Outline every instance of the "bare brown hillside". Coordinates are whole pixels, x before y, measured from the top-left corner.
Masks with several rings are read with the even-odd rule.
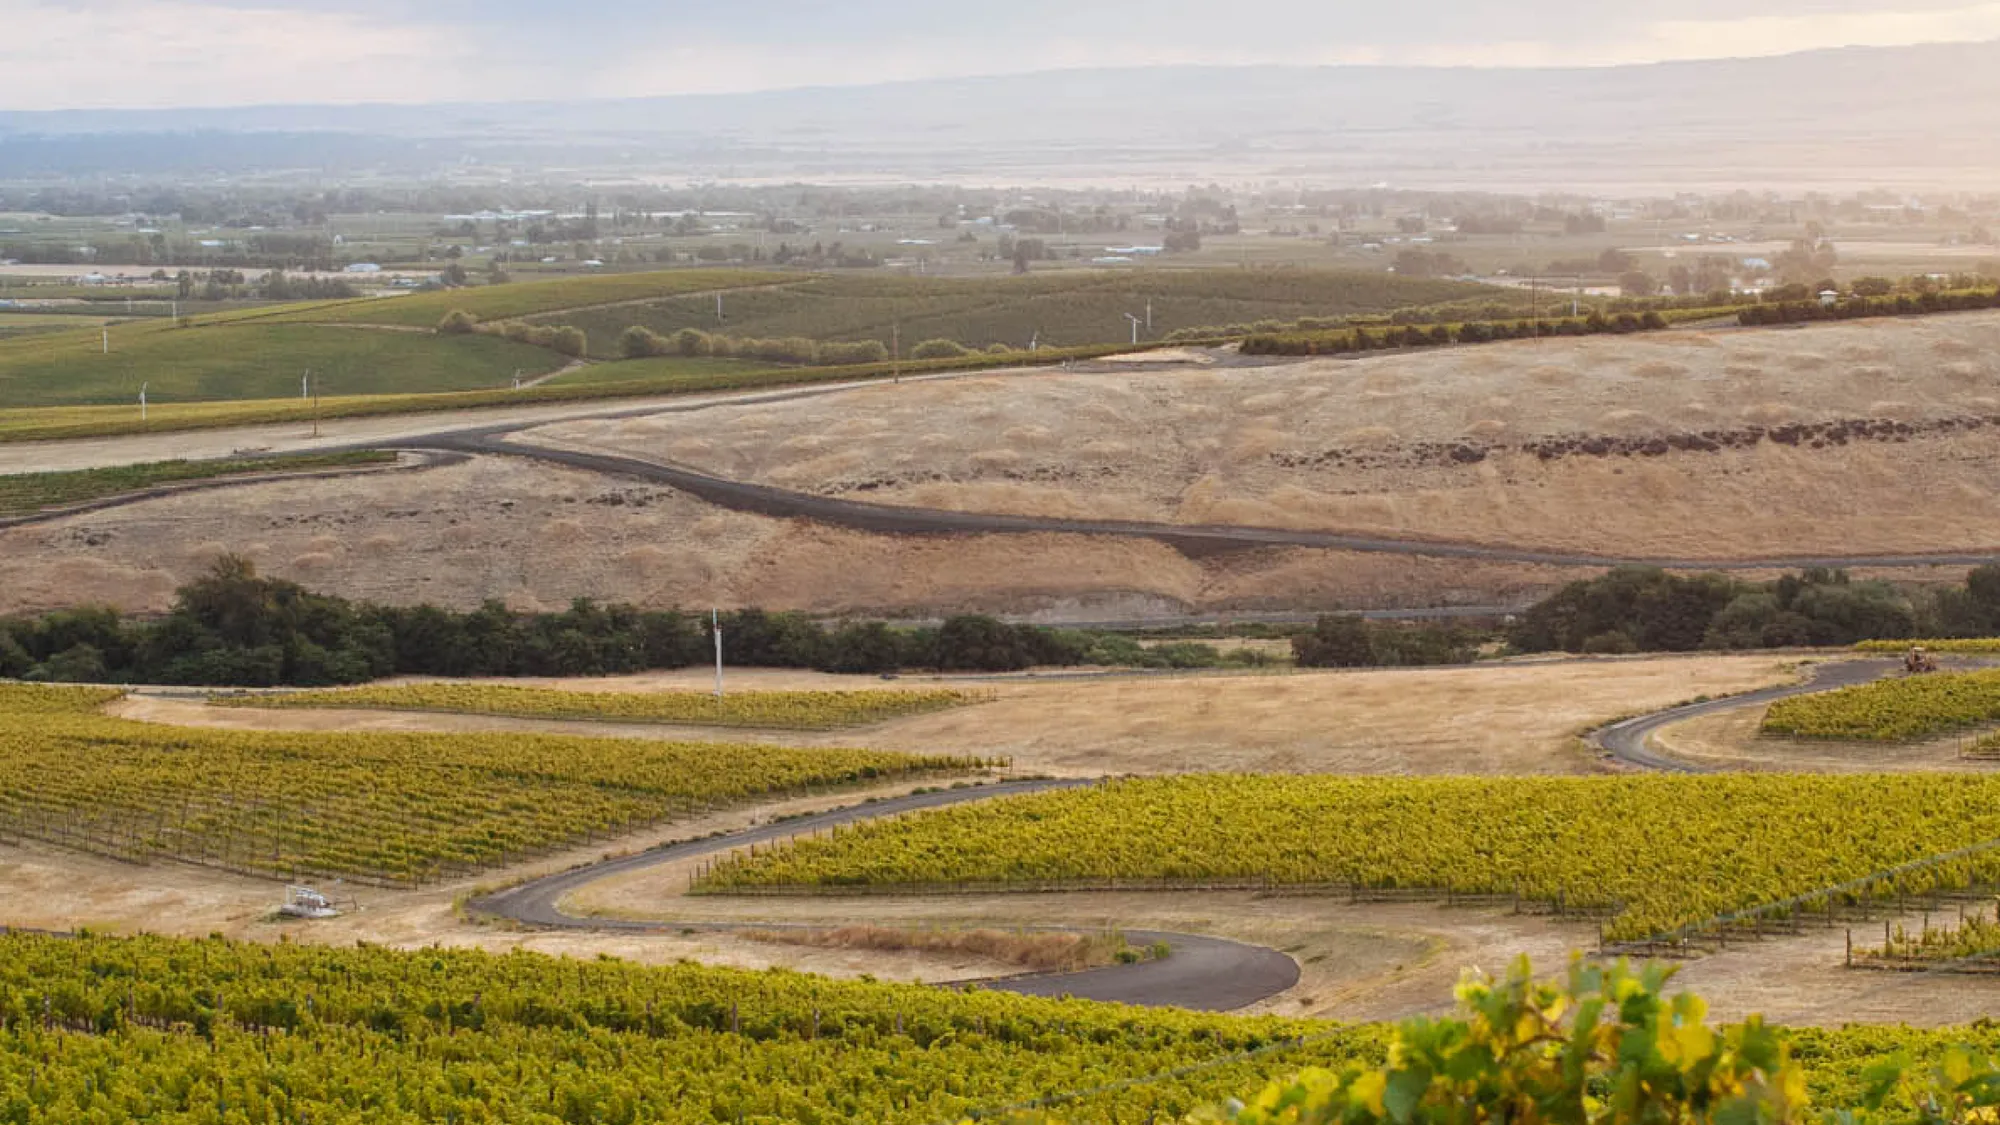
[[[814,493],[964,510],[1358,531],[1626,554],[1695,557],[1913,551],[2000,546],[2000,313],[1767,330],[1554,340],[1348,360],[1019,375],[870,388],[837,397],[620,420],[566,422],[533,432],[534,439],[623,451]]]
[[[329,592],[395,603],[429,602],[468,609],[491,597],[521,608],[559,608],[579,596],[662,607],[753,606],[814,611],[925,614],[984,611],[1096,620],[1218,609],[1370,607],[1523,600],[1578,572],[1505,564],[1471,567],[1447,561],[1283,548],[1253,550],[1193,559],[1157,542],[1064,535],[889,537],[723,511],[670,489],[508,459],[477,459],[465,465],[367,478],[274,482],[154,500],[0,533],[0,613],[100,602],[142,612],[166,609],[174,588],[226,552],[247,555],[265,571]]]

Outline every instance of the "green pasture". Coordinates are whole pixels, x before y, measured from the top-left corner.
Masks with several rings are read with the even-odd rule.
[[[636,273],[608,273],[396,296],[326,303],[280,318],[317,323],[355,323],[432,328],[451,310],[461,309],[484,321],[519,318],[603,304],[771,284],[793,279],[796,275],[739,270],[687,270]]]
[[[551,351],[487,336],[440,337],[427,334],[296,324],[249,323],[180,329],[159,322],[113,326],[107,355],[97,329],[0,340],[0,408],[135,404],[143,384],[152,403],[300,398],[302,374],[310,370],[315,393],[323,396],[462,391],[509,387],[517,369],[525,379],[558,369],[566,359]]]
[[[573,324],[588,332],[593,355],[616,355],[619,333],[636,324],[666,335],[684,328],[749,338],[803,337],[821,341],[901,340],[905,352],[924,340],[941,337],[979,348],[989,345],[1064,347],[1129,342],[1133,330],[1127,314],[1141,318],[1140,341],[1155,341],[1177,330],[1270,320],[1379,314],[1402,308],[1500,294],[1485,285],[1401,278],[1384,273],[1289,270],[1076,270],[970,279],[870,275],[813,275],[788,284],[725,294],[719,319],[713,295],[685,296],[537,317],[544,322]]]

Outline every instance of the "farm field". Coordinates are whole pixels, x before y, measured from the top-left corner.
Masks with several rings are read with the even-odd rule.
[[[1965,754],[1978,739],[1977,732],[1956,731],[1917,740],[1897,742],[1803,739],[1766,734],[1762,728],[1764,709],[1753,707],[1710,715],[1669,725],[1654,734],[1654,743],[1669,755],[1711,768],[1736,770],[1829,772],[1922,771],[1972,772],[1992,769],[1991,763],[1966,758]]]
[[[1880,775],[1855,777],[1753,776],[1568,779],[1360,779],[1212,775],[1127,781],[879,821],[719,865],[699,885],[714,894],[771,887],[839,891],[871,887],[1093,886],[1104,883],[1353,885],[1503,895],[1608,911],[1607,938],[1637,939],[2000,837],[2000,778]],[[2000,871],[2000,855],[1904,878],[1909,892],[1991,881]]]
[[[302,708],[384,710],[505,715],[530,718],[598,720],[773,729],[826,730],[869,724],[963,706],[977,701],[974,695],[950,689],[827,691],[739,691],[720,698],[696,691],[637,693],[584,692],[493,684],[455,684],[431,683],[211,698],[211,705],[280,709]]]
[[[876,341],[887,347],[899,339],[906,358],[922,340],[948,339],[976,349],[999,343],[1016,349],[1122,343],[1131,340],[1127,313],[1144,317],[1150,302],[1152,321],[1141,328],[1141,341],[1158,341],[1176,331],[1247,324],[1255,321],[1382,314],[1401,308],[1480,298],[1508,301],[1508,293],[1482,285],[1351,271],[1218,269],[1132,272],[1075,270],[1014,277],[964,279],[850,275],[817,276],[729,295],[719,321],[712,296],[685,296],[536,318],[547,323],[570,323],[587,330],[596,356],[615,357],[617,336],[634,324],[666,335],[687,328],[747,339],[801,337],[818,341]]]
[[[144,463],[117,468],[0,476],[0,517],[20,515],[165,485],[247,475],[365,468],[396,463],[395,453],[362,451],[343,453],[193,462],[183,461]]]
[[[98,331],[29,337],[0,343],[0,409],[123,404],[136,410],[140,387],[147,383],[149,400],[158,404],[300,398],[302,373],[311,370],[318,392],[327,397],[477,390],[510,386],[515,371],[532,378],[561,368],[565,359],[552,351],[487,336],[441,338],[420,334],[250,322],[179,330],[151,324],[113,330],[109,355],[102,353]]]
[[[43,1026],[8,1038],[0,1072],[18,1077],[19,1105],[43,1110],[101,1099],[145,1118],[185,1112],[217,1101],[255,1112],[329,1116],[364,1106],[414,1119],[541,1113],[554,1104],[566,1118],[929,1122],[1016,1104],[1062,1090],[1098,1090],[1058,1106],[1072,1120],[1128,1120],[1183,1114],[1234,1097],[1301,1066],[1380,1065],[1390,1039],[1387,1028],[1132,1010],[1082,1003],[680,966],[654,968],[472,952],[246,947],[225,941],[87,937],[81,943],[25,934],[0,938],[0,974],[17,997],[42,989],[61,997],[40,1015]],[[1849,1030],[1789,1032],[1811,1093],[1823,1107],[1857,1103],[1870,1065],[1897,1051],[1929,1063],[1957,1042],[1992,1050],[1990,1031]],[[1158,1076],[1138,1085],[1105,1082],[1108,1075]],[[290,996],[309,989],[312,1006],[302,1013]],[[6,1014],[31,1028],[25,1006]]]
[[[97,713],[119,691],[0,685],[6,755],[0,761],[0,833],[131,859],[165,858],[278,875],[315,874],[409,885],[495,866],[591,837],[615,835],[718,805],[816,787],[837,786],[899,775],[978,768],[980,762],[943,755],[920,758],[876,752],[517,736],[501,739],[451,735],[194,733],[126,722]]]
[[[1764,733],[1785,737],[1816,740],[1890,742],[1908,741],[2000,720],[2000,669],[1914,676],[1778,701],[1768,709],[1760,727]]]
[[[550,385],[565,386],[615,384],[643,387],[643,393],[670,393],[694,389],[735,376],[772,375],[771,366],[757,361],[723,358],[650,357],[646,359],[573,366],[549,380]]]
[[[1785,331],[1669,332],[1634,338],[1523,341],[1436,352],[1250,366],[1192,364],[1158,370],[1050,373],[857,390],[829,402],[743,405],[701,413],[551,425],[529,436],[671,460],[735,479],[874,502],[1000,513],[1335,530],[1692,559],[1864,551],[1896,553],[2000,544],[1983,467],[2000,466],[2000,314],[1975,313],[1922,319],[1855,322]]]
[[[0,938],[0,978],[17,997],[39,980],[62,991],[60,1021],[92,1019],[115,990],[127,1014],[99,1037],[55,1030],[0,1040],[0,1073],[23,1073],[46,1046],[61,1042],[66,1061],[41,1073],[38,1105],[87,1100],[86,1077],[117,1074],[95,1096],[116,1099],[140,1116],[180,1112],[190,1099],[178,1079],[199,1065],[205,1099],[318,1115],[361,1104],[423,1121],[490,1112],[509,1119],[557,1105],[573,1120],[627,1114],[651,1121],[778,1120],[931,1121],[1099,1081],[1108,1072],[1150,1073],[1217,1059],[1310,1031],[1320,1036],[1297,1059],[1333,1063],[1379,1051],[1380,1032],[1270,1019],[1134,1012],[1110,1006],[683,966],[656,969],[528,956],[255,946],[148,939],[89,939],[88,954],[107,974],[86,974],[74,944],[24,935]],[[1100,1110],[1181,1112],[1260,1080],[1248,1061],[1105,1100]],[[290,998],[309,982],[314,1001],[308,1016]],[[258,1032],[284,1027],[274,1043]],[[293,1077],[273,1082],[273,1066]]]
[[[797,275],[743,270],[677,270],[584,276],[358,301],[323,303],[320,307],[296,311],[278,310],[272,314],[276,320],[315,323],[349,323],[432,329],[449,312],[460,308],[482,321],[519,318],[615,303],[655,299],[681,294],[751,288],[794,280]]]
[[[978,683],[979,705],[887,721],[865,733],[868,746],[921,755],[941,746],[1012,761],[1016,769],[1076,777],[1222,770],[1295,774],[1586,773],[1602,767],[1577,741],[1577,733],[1621,715],[1788,682],[1796,675],[1790,661],[1760,655],[1602,660],[1380,672],[1112,677],[1054,683],[1010,676]],[[145,694],[116,705],[117,715],[169,725],[251,730],[505,731],[645,736],[644,724],[550,722],[500,716],[218,708]],[[563,690],[613,693],[701,691],[711,673],[692,669],[559,684]],[[852,678],[776,670],[730,670],[732,691],[851,691]],[[800,733],[768,736],[785,744],[824,745],[854,740],[855,735]],[[701,733],[704,739],[741,738],[721,728]]]

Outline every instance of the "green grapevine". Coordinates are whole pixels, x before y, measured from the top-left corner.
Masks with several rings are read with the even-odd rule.
[[[181,729],[114,719],[97,712],[117,691],[0,685],[0,837],[27,837],[128,858],[165,858],[282,875],[331,875],[409,884],[474,871],[554,848],[772,794],[982,766],[980,759],[849,750],[503,734],[273,733]]]
[[[514,685],[445,683],[421,683],[285,693],[216,697],[212,702],[222,705],[273,708],[359,708],[488,714],[557,719],[582,719],[775,729],[822,730],[844,728],[951,708],[975,701],[973,695],[950,689],[827,691],[754,691],[730,693],[718,698],[709,693],[685,690],[643,693],[588,692]]]
[[[1613,912],[1606,937],[1633,940],[1752,906],[1779,901],[1900,865],[2000,838],[2000,777],[1971,775],[1803,776],[1757,774],[1578,778],[1367,778],[1226,775],[1143,779],[937,810],[891,821],[867,823],[720,864],[703,884],[704,890],[907,888],[950,889],[957,885],[1295,885],[1427,890],[1440,893],[1504,895]],[[1906,875],[1900,888],[1912,894],[2000,877],[2000,850]]]
[[[1885,680],[1848,688],[1781,699],[1771,705],[1762,724],[1763,733],[1809,739],[1864,741],[1901,741],[1961,729],[2000,719],[2000,669],[1952,674],[1932,674]]]

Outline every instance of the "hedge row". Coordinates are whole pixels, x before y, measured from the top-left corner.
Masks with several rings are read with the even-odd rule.
[[[1499,340],[1558,336],[1581,336],[1607,333],[1626,334],[1667,328],[1669,323],[1656,311],[1642,313],[1620,313],[1607,316],[1594,312],[1585,317],[1453,324],[1393,326],[1376,329],[1357,327],[1337,332],[1306,332],[1252,335],[1243,341],[1242,353],[1253,355],[1323,355],[1372,350],[1480,343]]]
[[[1936,291],[1873,297],[1851,297],[1828,303],[1812,300],[1762,304],[1745,307],[1738,314],[1738,321],[1745,326],[1853,319],[1882,316],[1907,315],[2000,308],[2000,289],[1992,290]]]

